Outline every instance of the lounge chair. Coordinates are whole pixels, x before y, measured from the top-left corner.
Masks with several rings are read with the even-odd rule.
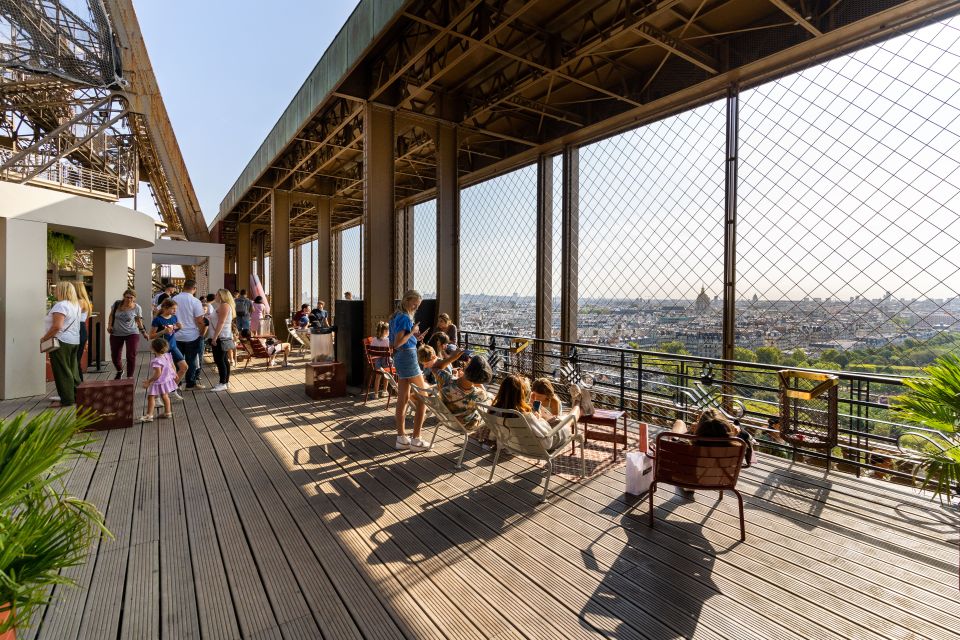
[[[462,423],[443,401],[440,395],[439,389],[435,387],[426,389],[411,385],[413,391],[424,403],[437,419],[437,425],[434,430],[430,443],[432,447],[441,425],[447,429],[463,436],[463,443],[455,467],[460,469],[467,448],[469,436],[476,431],[479,426],[470,427]]]
[[[289,319],[286,324],[288,340],[292,347],[297,349],[298,353],[302,355],[303,351],[307,346],[306,342],[303,339],[297,328],[293,324]]]
[[[569,428],[570,433],[548,450],[541,439],[531,429],[525,417],[518,411],[499,409],[481,405],[481,414],[486,424],[495,435],[497,446],[489,481],[493,480],[501,451],[505,450],[516,455],[546,461],[547,470],[542,499],[546,501],[553,469],[552,460],[563,451],[566,446],[578,441],[581,448],[581,468],[580,477],[585,476],[584,443],[584,434],[575,432],[576,415],[566,414],[543,438],[552,438],[565,426]]]
[[[649,524],[654,527],[654,494],[659,483],[671,484],[684,489],[718,490],[722,500],[724,490],[732,491],[738,500],[741,535],[741,541],[745,541],[745,523],[742,497],[736,486],[747,445],[739,438],[705,438],[694,435],[665,432],[657,435],[654,477],[649,492]]]
[[[391,349],[387,347],[378,347],[371,344],[372,338],[368,337],[363,340],[364,355],[367,365],[367,373],[365,377],[365,384],[363,393],[364,397],[364,404],[366,404],[370,392],[373,388],[378,376],[386,380],[384,373],[395,374],[395,368],[393,367]],[[387,409],[390,405],[391,393],[396,391],[396,385],[395,380],[392,385],[388,379],[387,384]],[[385,367],[377,365],[377,360],[384,359],[389,362],[389,366]]]
[[[270,367],[270,361],[274,359],[276,354],[270,355],[265,346],[256,338],[274,337],[272,336],[255,336],[250,339],[242,337],[238,343],[238,347],[246,353],[245,369],[253,358],[264,359],[267,367]]]

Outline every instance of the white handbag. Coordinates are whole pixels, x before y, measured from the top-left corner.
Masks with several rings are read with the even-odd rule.
[[[628,452],[626,455],[626,493],[633,495],[639,495],[644,494],[649,490],[653,480],[653,459],[643,453],[637,452]]]

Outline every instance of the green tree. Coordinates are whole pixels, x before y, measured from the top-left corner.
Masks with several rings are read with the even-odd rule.
[[[751,350],[747,348],[741,347],[734,347],[734,360],[742,362],[756,362],[757,360],[756,354]]]
[[[664,353],[679,355],[685,355],[689,354],[683,342],[679,341],[669,341],[658,344],[658,350]]]
[[[757,362],[768,364],[780,364],[783,360],[783,355],[780,349],[776,347],[768,347],[764,346],[756,349]]]

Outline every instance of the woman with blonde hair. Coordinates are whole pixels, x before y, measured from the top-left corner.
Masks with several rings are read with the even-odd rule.
[[[75,281],[73,285],[77,294],[80,311],[79,337],[80,341],[76,356],[79,376],[79,381],[82,382],[84,378],[84,369],[81,363],[83,354],[87,345],[88,339],[87,321],[92,312],[92,304],[89,298],[85,284],[81,281]]]
[[[80,342],[80,306],[77,299],[76,289],[70,281],[61,281],[55,286],[54,294],[57,301],[50,310],[46,318],[47,330],[40,339],[42,351],[45,347],[44,343],[53,338],[57,338],[60,344],[58,349],[48,350],[52,371],[61,406],[71,406],[75,404],[76,388],[80,382],[77,361],[77,352]]]
[[[411,397],[411,384],[422,388],[426,386],[417,358],[417,343],[421,336],[418,324],[414,322],[414,315],[422,300],[422,296],[416,290],[409,290],[404,295],[397,310],[389,320],[389,334],[391,346],[394,350],[394,364],[397,376],[398,392],[395,417],[397,432],[395,448],[399,450],[421,451],[429,449],[430,445],[419,438],[425,416],[425,406],[416,394]],[[414,424],[412,438],[405,435],[405,414],[408,401],[414,402],[415,410]]]
[[[229,380],[231,367],[228,355],[230,351],[236,348],[233,338],[232,323],[236,315],[235,303],[231,293],[226,289],[221,288],[217,292],[210,311],[210,323],[211,331],[210,336],[214,359],[219,375],[219,383],[210,390],[215,392],[227,390],[229,386]]]

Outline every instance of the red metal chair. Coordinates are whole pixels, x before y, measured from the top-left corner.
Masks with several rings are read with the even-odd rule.
[[[384,385],[387,391],[387,408],[389,408],[392,394],[391,386],[383,375],[384,371],[395,376],[395,369],[393,365],[391,348],[371,345],[373,337],[368,337],[363,340],[364,354],[367,364],[367,374],[365,378],[364,399],[364,404],[366,404],[371,390],[378,377],[384,380]],[[387,362],[388,366],[378,366],[378,362]]]
[[[746,450],[746,444],[740,438],[705,438],[694,435],[665,432],[657,435],[654,478],[649,491],[649,524],[654,527],[654,494],[659,483],[667,483],[686,489],[718,490],[722,500],[724,490],[732,491],[738,500],[741,535],[741,541],[745,541],[745,523],[742,497],[736,486]]]

